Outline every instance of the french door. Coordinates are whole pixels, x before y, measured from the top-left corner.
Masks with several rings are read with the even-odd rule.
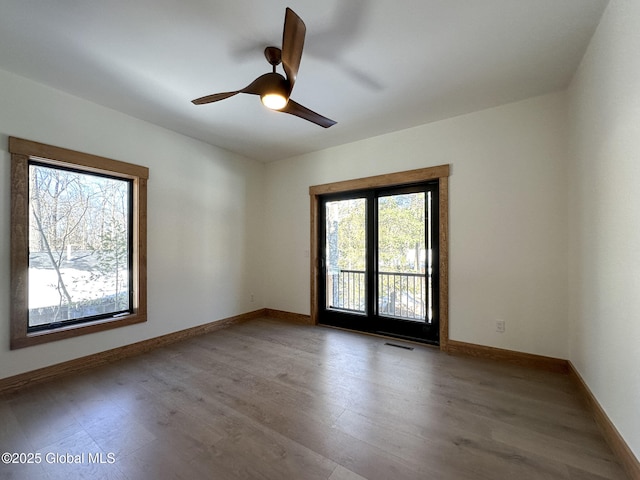
[[[438,217],[438,181],[411,186],[374,189],[321,196],[319,200],[318,253],[320,261],[318,284],[318,319],[319,323],[435,344],[439,344]]]

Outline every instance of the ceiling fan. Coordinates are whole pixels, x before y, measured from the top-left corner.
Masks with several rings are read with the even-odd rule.
[[[291,99],[290,95],[295,83],[302,55],[306,31],[306,26],[300,17],[290,8],[286,8],[282,45],[282,49],[271,46],[265,47],[264,54],[267,60],[272,66],[272,72],[263,74],[243,89],[209,95],[192,100],[193,104],[200,105],[219,101],[233,96],[239,93],[259,95],[263,104],[270,109],[297,116],[321,126],[327,128],[337,123],[299,104]],[[286,77],[276,72],[276,67],[282,62]]]

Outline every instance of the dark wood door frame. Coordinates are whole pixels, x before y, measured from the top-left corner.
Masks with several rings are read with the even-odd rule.
[[[448,242],[449,237],[448,226],[448,180],[450,169],[449,165],[439,166],[401,172],[314,186],[309,187],[311,224],[310,239],[310,269],[311,303],[310,307],[312,323],[318,324],[318,297],[320,260],[318,247],[319,217],[319,196],[327,194],[361,190],[374,188],[403,186],[438,179],[439,185],[439,243],[440,257],[439,262],[440,284],[439,296],[440,320],[440,350],[446,351],[448,343]]]

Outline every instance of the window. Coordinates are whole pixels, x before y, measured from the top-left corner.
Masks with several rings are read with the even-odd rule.
[[[12,161],[11,186],[11,345],[13,349],[146,321],[146,187],[148,168],[15,138],[9,138],[9,147]]]

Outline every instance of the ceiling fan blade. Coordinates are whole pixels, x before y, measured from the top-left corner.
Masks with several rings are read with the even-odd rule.
[[[306,31],[306,26],[300,17],[290,8],[286,8],[285,20],[283,33],[282,52],[282,64],[289,82],[292,88],[296,80],[297,75],[302,55]]]
[[[206,104],[216,102],[228,98],[237,94],[241,92],[240,89],[239,91],[227,92],[219,93],[205,96],[192,100],[192,103],[196,105]]]
[[[257,78],[246,87],[240,90],[213,94],[198,98],[192,101],[193,104],[198,105],[211,103],[226,99],[240,93],[244,93],[257,95],[261,95],[272,83],[267,78],[273,75],[269,73]]]
[[[273,90],[274,86],[282,85],[284,82],[284,87],[286,90],[283,94],[289,95],[288,84],[284,77],[278,73],[272,72],[261,75],[248,85],[241,90],[237,90],[233,92],[214,93],[213,95],[209,95],[191,100],[191,103],[198,105],[209,103],[217,102],[241,93],[247,93],[251,95],[261,95]]]
[[[338,123],[317,113],[305,107],[290,99],[287,104],[280,112],[286,113],[297,116],[323,127],[324,128],[328,128]]]

